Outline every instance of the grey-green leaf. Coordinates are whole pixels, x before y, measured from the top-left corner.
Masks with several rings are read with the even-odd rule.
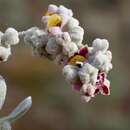
[[[11,130],[11,126],[10,122],[6,121],[0,124],[0,130]]]
[[[5,117],[7,118],[5,119],[9,121],[12,122],[18,119],[22,116],[29,110],[32,105],[32,99],[33,98],[29,97],[27,98],[20,103],[9,115],[10,116]]]
[[[2,108],[5,100],[7,88],[5,81],[1,75],[0,77],[0,111]]]

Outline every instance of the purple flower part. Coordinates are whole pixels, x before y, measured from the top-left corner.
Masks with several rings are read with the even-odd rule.
[[[104,78],[106,78],[106,76],[104,72],[99,71],[99,73],[97,79],[96,86],[95,95],[100,92],[102,92],[100,93],[106,96],[110,95],[110,88],[108,83],[104,81],[108,81]]]
[[[55,36],[56,35],[61,35],[62,33],[61,28],[59,27],[51,27],[49,30],[50,33]]]
[[[55,5],[51,4],[48,6],[48,12],[51,13],[56,13],[58,9],[59,8]]]
[[[86,47],[82,48],[81,48],[79,52],[79,55],[81,55],[85,57],[87,56],[88,52],[88,48]]]
[[[82,85],[83,85],[81,81],[78,82],[74,84],[73,84],[72,88],[77,91],[80,91],[81,87],[82,89]]]
[[[104,84],[103,86],[102,84],[102,91],[101,91],[103,95],[107,96],[110,95],[110,87]]]

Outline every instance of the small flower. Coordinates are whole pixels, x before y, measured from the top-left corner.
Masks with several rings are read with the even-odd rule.
[[[15,45],[19,43],[19,35],[17,31],[13,28],[8,28],[5,32],[1,38],[1,43],[3,46],[7,46],[7,47],[11,45]]]
[[[50,16],[48,20],[47,27],[49,28],[57,26],[61,26],[62,22],[62,18],[57,14],[54,14]]]
[[[100,51],[106,52],[109,47],[109,43],[108,40],[104,39],[100,39],[98,38],[94,40],[92,44],[93,48],[95,52]]]
[[[77,62],[86,62],[87,61],[87,57],[88,51],[87,47],[83,48],[81,48],[79,52],[74,54],[74,56],[70,57],[68,63],[69,64],[75,65]]]

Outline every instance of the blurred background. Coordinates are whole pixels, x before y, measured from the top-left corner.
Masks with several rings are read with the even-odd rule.
[[[80,99],[80,97],[77,93],[72,91],[70,86],[64,79],[61,72],[61,68],[57,66],[51,61],[37,57],[32,57],[31,49],[21,45],[13,48],[13,55],[9,58],[8,62],[0,64],[0,74],[5,78],[8,88],[7,96],[4,108],[1,113],[1,116],[7,114],[23,99],[27,96],[31,95],[33,99],[33,105],[30,111],[13,125],[13,130],[118,130],[130,130],[130,75],[129,71],[130,61],[129,55],[130,49],[130,0],[61,0],[0,0],[0,30],[3,31],[8,27],[13,27],[20,31],[28,28],[34,26],[42,27],[41,22],[41,16],[46,12],[48,4],[54,4],[58,5],[62,4],[73,10],[74,16],[80,20],[80,24],[85,30],[84,42],[90,45],[95,38],[107,38],[110,43],[110,48],[113,54],[113,70],[109,73],[109,78],[111,81],[111,96],[107,97],[99,95],[89,103],[83,104]]]

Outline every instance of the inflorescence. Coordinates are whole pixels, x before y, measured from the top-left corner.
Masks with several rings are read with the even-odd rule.
[[[71,9],[68,9],[62,5],[58,7],[58,6],[52,4],[48,6],[48,10],[42,18],[42,28],[33,27],[25,31],[19,32],[12,28],[8,28],[4,33],[0,32],[0,61],[6,61],[8,57],[11,53],[11,45],[15,45],[19,43],[20,39],[23,39],[25,44],[31,46],[33,53],[41,57],[46,57],[49,59],[55,61],[59,65],[63,66],[63,74],[65,78],[71,85],[73,89],[78,91],[81,95],[82,99],[87,102],[93,97],[100,93],[104,95],[110,95],[110,82],[107,78],[107,74],[112,68],[112,64],[111,62],[112,58],[112,54],[109,48],[109,42],[105,39],[101,39],[97,38],[92,42],[92,46],[90,48],[87,44],[83,44],[84,29],[79,25],[79,21],[73,17],[73,13]]]

